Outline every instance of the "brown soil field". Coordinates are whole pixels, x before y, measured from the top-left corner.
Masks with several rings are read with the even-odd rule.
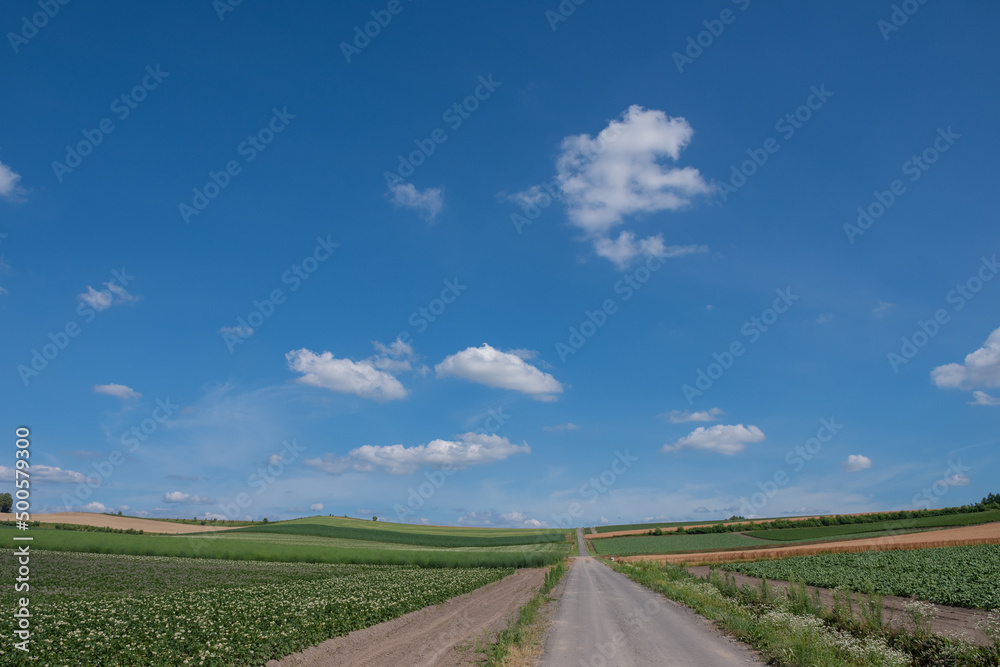
[[[963,637],[981,645],[987,646],[992,644],[992,640],[977,628],[977,623],[988,616],[988,611],[929,603],[935,608],[932,626],[932,632],[956,638]],[[905,611],[903,606],[912,599],[886,595],[883,600],[884,617],[888,625],[905,628],[909,630],[913,629],[912,621]],[[833,598],[831,589],[807,586],[810,596],[818,589],[824,608],[833,608]],[[759,586],[760,578],[735,573],[727,573],[735,578],[736,584],[740,586],[750,585],[755,588]],[[768,584],[778,595],[784,595],[789,586],[789,582],[768,580]],[[709,577],[711,567],[701,566],[688,569],[692,574],[704,579]],[[857,618],[861,619],[860,611],[856,607],[854,611]]]
[[[206,525],[193,525],[146,519],[127,517],[123,517],[87,512],[63,512],[65,513],[31,514],[31,520],[46,523],[60,523],[119,529],[129,529],[142,530],[147,533],[176,534],[210,532],[232,529],[230,527]],[[14,513],[0,514],[0,520],[7,521],[15,521]]]
[[[474,649],[477,637],[490,636],[506,628],[509,619],[532,598],[544,582],[546,568],[519,569],[503,579],[466,594],[385,622],[332,639],[281,659],[268,661],[266,667],[296,667],[396,665],[421,665],[444,667],[479,664]]]
[[[771,559],[827,553],[858,552],[876,550],[914,549],[953,546],[964,546],[987,543],[1000,544],[1000,522],[986,524],[891,536],[798,545],[794,546],[694,553],[655,555],[622,556],[621,561],[650,560],[680,564],[699,565],[724,562]]]

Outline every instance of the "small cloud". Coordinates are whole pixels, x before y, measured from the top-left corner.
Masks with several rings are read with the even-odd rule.
[[[87,291],[78,295],[78,299],[92,308],[97,311],[102,311],[115,305],[136,303],[140,299],[132,295],[124,288],[114,283],[105,283],[106,290],[99,291],[88,285]]]
[[[67,511],[77,511],[97,513],[104,513],[110,511],[110,509],[102,503],[95,501],[83,505],[70,508],[67,508]]]
[[[518,355],[498,350],[487,344],[477,348],[471,347],[449,356],[434,367],[438,378],[456,377],[493,387],[522,392],[540,401],[555,401],[563,391],[563,386],[552,376],[527,363]]]
[[[75,450],[71,451],[65,451],[61,453],[71,457],[83,460],[87,460],[101,457],[103,455],[101,452],[88,450]]]
[[[113,396],[125,400],[134,400],[140,398],[142,394],[127,386],[119,384],[106,384],[104,385],[95,385],[93,390],[97,393]]]
[[[21,176],[4,163],[0,162],[0,197],[12,202],[20,202],[24,201],[23,195],[26,193],[19,184]]]
[[[970,479],[962,473],[956,473],[948,477],[947,477],[942,480],[947,486],[966,486],[970,484]]]
[[[347,393],[380,401],[405,399],[409,393],[392,373],[411,369],[408,357],[413,352],[409,346],[398,341],[390,346],[374,343],[378,354],[357,362],[344,358],[335,358],[331,352],[325,351],[318,354],[307,349],[294,350],[286,354],[289,369],[302,374],[297,382],[341,393]]]
[[[568,422],[564,424],[558,424],[550,426],[544,426],[542,430],[548,432],[562,431],[573,430],[578,430],[579,426],[571,422]]]
[[[717,425],[710,427],[699,427],[688,435],[680,439],[673,445],[665,444],[660,450],[664,452],[679,451],[683,449],[692,449],[712,452],[727,455],[733,455],[745,449],[746,444],[759,442],[765,439],[764,433],[756,426],[752,425],[748,427],[741,424],[736,425]]]
[[[995,397],[983,391],[978,390],[973,392],[974,400],[968,404],[970,405],[989,406],[995,406],[1000,405],[1000,398]]]
[[[821,314],[815,320],[816,324],[820,324],[821,325],[829,322],[833,320],[833,314]]]
[[[254,334],[254,328],[246,326],[237,326],[227,327],[225,326],[220,328],[219,333],[233,335],[243,339],[248,338]]]
[[[601,517],[600,518],[600,523],[602,524],[606,524],[610,523],[610,520],[607,518],[603,516]]]
[[[168,492],[164,494],[164,502],[183,504],[211,504],[215,502],[214,498],[194,495],[176,491],[174,492]]]
[[[126,505],[121,505],[116,508],[116,509],[121,512],[125,512],[130,510],[130,506]]]
[[[879,300],[877,306],[872,310],[873,314],[877,317],[881,317],[889,310],[896,306],[896,304],[889,303],[881,300]]]
[[[209,512],[205,512],[204,517],[205,520],[217,520],[222,521],[228,518],[226,515]]]
[[[864,455],[859,455],[853,454],[848,456],[847,460],[841,464],[842,471],[847,472],[856,472],[871,468],[872,460]]]
[[[316,512],[321,511],[324,509],[324,505],[321,503],[314,503],[309,506],[309,509]]]
[[[83,483],[100,484],[100,478],[90,478],[80,472],[42,464],[33,464],[30,469],[32,483],[57,483],[78,484]],[[0,481],[15,481],[15,468],[0,465]]]
[[[594,247],[597,254],[613,262],[618,270],[625,270],[635,259],[656,257],[661,259],[679,257],[689,254],[702,253],[708,250],[707,246],[701,245],[673,246],[667,246],[661,234],[652,236],[636,241],[634,233],[629,231],[621,231],[617,239],[613,240],[608,237],[601,237],[594,240]]]
[[[718,407],[714,407],[708,410],[692,412],[685,410],[674,410],[658,416],[668,418],[671,423],[704,422],[708,422],[717,421],[720,416],[725,413]]]
[[[415,209],[424,220],[431,221],[443,210],[443,193],[441,188],[428,188],[422,191],[418,190],[412,183],[397,182],[389,187],[390,201],[397,207],[403,207]]]

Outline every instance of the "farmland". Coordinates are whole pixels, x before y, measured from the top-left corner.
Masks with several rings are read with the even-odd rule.
[[[913,596],[927,601],[956,606],[990,609],[1000,609],[1000,545],[984,545],[927,549],[828,554],[720,565],[723,569],[769,579],[802,581],[809,585],[831,588],[842,587],[855,591],[901,596]]]
[[[757,538],[780,541],[798,541],[827,539],[845,536],[875,535],[880,532],[895,532],[899,531],[976,525],[1000,521],[1000,509],[983,512],[956,514],[879,522],[822,526],[800,528],[794,527],[771,530],[754,531],[752,535]]]
[[[689,535],[637,536],[619,537],[595,540],[589,542],[599,555],[634,555],[671,553],[761,546],[761,541],[736,533],[721,533],[719,534]]]
[[[32,611],[46,622],[35,624],[34,642],[53,664],[206,665],[259,664],[338,635],[387,620],[472,590],[512,573],[511,568],[422,568],[411,566],[277,563],[55,552],[32,551]],[[2,664],[28,664],[6,641],[0,650]],[[13,608],[14,587],[2,587],[0,606]],[[0,620],[0,632],[13,636],[13,617],[7,613]],[[0,551],[4,571],[14,570],[13,551]]]

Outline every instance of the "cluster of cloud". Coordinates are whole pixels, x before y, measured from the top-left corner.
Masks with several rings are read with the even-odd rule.
[[[841,469],[846,472],[856,472],[871,468],[872,464],[872,460],[867,456],[856,454],[850,454],[846,461],[841,464]]]
[[[132,400],[141,398],[142,394],[127,386],[113,383],[104,385],[95,385],[94,388],[95,393],[105,394],[119,398],[123,400]]]
[[[708,194],[713,190],[696,168],[663,164],[667,160],[676,163],[693,136],[693,130],[685,118],[668,117],[663,111],[632,105],[597,135],[582,134],[564,137],[556,162],[556,180],[571,223],[584,232],[585,237],[592,242],[598,255],[609,259],[622,269],[635,259],[643,257],[675,257],[706,250],[705,246],[668,246],[659,234],[640,239],[631,231],[621,231],[614,239],[612,231],[624,222],[625,217],[680,209],[689,205],[696,196]],[[506,197],[524,208],[536,205],[545,195],[538,185]]]
[[[194,495],[178,491],[164,493],[164,502],[179,504],[211,504],[215,502],[214,498],[209,497]]]
[[[82,473],[58,467],[41,464],[32,464],[31,469],[31,480],[36,483],[68,483],[72,484],[87,483],[99,483],[100,479],[88,477]],[[15,481],[15,468],[0,465],[0,481]]]
[[[328,350],[318,354],[304,348],[290,352],[285,356],[290,369],[301,374],[298,382],[339,392],[382,401],[404,399],[410,394],[396,376],[399,373],[415,370],[412,364],[414,354],[411,346],[398,340],[388,346],[375,342],[376,355],[357,362],[344,358],[336,358]],[[554,401],[563,391],[563,386],[551,375],[526,362],[524,358],[531,358],[536,353],[526,350],[500,351],[487,344],[477,347],[471,347],[447,357],[435,367],[436,377],[441,378],[454,377],[489,386],[521,392],[541,401]],[[417,371],[426,373],[427,368],[421,367]]]
[[[396,181],[389,188],[388,196],[395,207],[410,208],[416,210],[422,219],[431,222],[443,209],[443,192],[441,188],[428,188],[422,191],[418,189],[411,183]]]
[[[459,517],[455,522],[459,525],[482,526],[517,528],[548,528],[548,523],[529,517],[527,513],[515,511],[503,513],[499,513],[491,510],[471,511]]]
[[[86,292],[78,295],[79,300],[99,312],[107,309],[115,305],[129,304],[137,302],[139,298],[130,294],[125,288],[113,282],[104,283],[106,289],[99,291],[88,285]]]
[[[718,407],[714,407],[708,410],[692,412],[685,410],[675,410],[659,415],[659,416],[668,418],[671,423],[704,422],[708,422],[717,421],[720,416],[725,413]]]
[[[21,176],[4,163],[0,162],[0,197],[9,201],[16,202],[22,201],[25,191],[20,185]]]
[[[399,475],[411,474],[422,467],[460,469],[471,466],[498,462],[518,453],[531,453],[528,444],[517,445],[498,435],[469,432],[458,436],[456,440],[436,439],[424,445],[409,447],[400,444],[385,446],[366,445],[352,450],[342,457],[330,453],[318,458],[305,460],[305,464],[331,474],[341,474],[349,471],[366,472],[381,471]]]
[[[709,427],[698,427],[688,435],[681,438],[673,445],[664,444],[660,451],[667,452],[676,452],[686,449],[691,449],[705,451],[727,455],[733,455],[744,450],[747,444],[763,441],[765,436],[761,429],[753,425],[747,427],[742,424],[732,425],[720,425]]]
[[[931,373],[931,378],[938,388],[969,390],[980,388],[993,388],[1000,387],[1000,327],[990,334],[982,347],[967,355],[963,364],[951,363],[936,367]],[[972,405],[991,406],[1000,405],[1000,399],[989,394],[981,389],[977,389],[973,394]]]

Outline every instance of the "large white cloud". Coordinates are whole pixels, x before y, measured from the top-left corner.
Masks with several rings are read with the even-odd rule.
[[[332,474],[340,474],[351,470],[361,472],[384,471],[393,474],[409,474],[423,467],[462,469],[470,466],[497,462],[515,454],[531,452],[527,444],[515,445],[506,438],[496,435],[469,432],[461,435],[454,441],[436,439],[425,445],[409,447],[402,445],[377,446],[367,445],[351,450],[344,458],[329,453],[320,458],[306,460],[305,464]]]
[[[290,369],[301,374],[298,382],[331,390],[336,392],[353,394],[360,397],[378,400],[399,400],[407,397],[408,391],[392,373],[411,370],[410,362],[413,352],[411,347],[398,340],[389,346],[375,342],[377,354],[357,362],[344,358],[335,358],[329,350],[318,354],[304,348],[287,353],[286,358]]]
[[[1000,327],[991,333],[982,347],[967,355],[964,360],[964,364],[952,363],[937,367],[932,371],[931,376],[935,384],[941,388],[971,389],[977,387],[1000,387]]]
[[[141,398],[142,394],[129,387],[124,385],[111,383],[104,385],[94,385],[94,392],[114,396],[121,399],[136,399]]]
[[[390,201],[397,207],[403,207],[415,209],[423,219],[431,221],[443,210],[443,194],[441,188],[428,188],[422,191],[418,190],[412,183],[397,182],[389,187]]]
[[[82,473],[58,467],[41,464],[33,464],[30,469],[31,480],[40,483],[46,482],[53,483],[76,483],[99,482],[98,478],[90,478]],[[0,481],[15,481],[15,468],[0,465]]]
[[[857,472],[871,467],[872,461],[869,457],[857,454],[851,454],[841,465],[842,470],[846,472]]]
[[[765,439],[764,433],[756,426],[752,425],[748,427],[741,424],[736,425],[717,425],[710,427],[699,427],[688,435],[681,438],[673,445],[665,444],[660,451],[668,452],[688,449],[703,450],[728,455],[733,455],[745,449],[747,443],[759,442]]]
[[[557,399],[557,395],[563,393],[563,386],[552,376],[525,362],[523,358],[523,351],[503,352],[485,344],[477,348],[471,347],[447,357],[434,367],[438,378],[456,377],[493,387],[514,390],[530,395],[537,400],[552,401]],[[522,352],[521,356],[514,352]]]

